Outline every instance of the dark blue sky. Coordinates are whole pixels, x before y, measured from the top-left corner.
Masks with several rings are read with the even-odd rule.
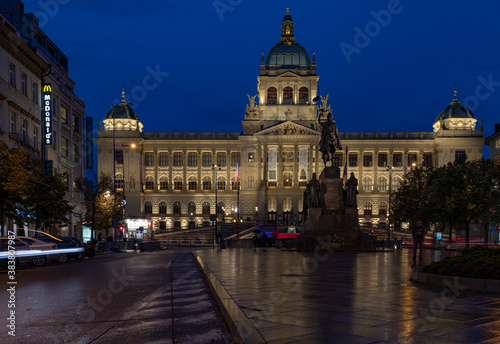
[[[43,13],[42,28],[69,58],[70,75],[76,83],[76,94],[84,98],[87,115],[101,121],[113,103],[119,101],[123,82],[127,93],[127,101],[133,102],[147,132],[183,131],[188,132],[223,131],[240,132],[248,94],[255,95],[262,51],[266,54],[279,41],[281,24],[288,2],[294,22],[297,41],[311,53],[316,52],[321,95],[329,93],[339,131],[432,131],[432,125],[437,116],[452,100],[455,81],[458,89],[458,100],[471,108],[479,120],[484,120],[485,135],[489,134],[500,119],[500,26],[498,21],[499,1],[433,0],[339,0],[335,1],[203,0],[180,1],[158,0],[111,0],[61,1],[57,9],[48,10],[39,6],[43,1],[25,0],[25,12]],[[152,69],[161,72],[150,77]],[[343,53],[342,48],[351,50],[351,54]]]

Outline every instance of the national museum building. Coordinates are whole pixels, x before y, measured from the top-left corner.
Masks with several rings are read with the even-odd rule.
[[[98,173],[112,176],[115,172],[115,187],[126,196],[126,217],[150,219],[154,230],[177,227],[185,228],[210,224],[209,216],[217,211],[219,222],[254,221],[258,215],[260,222],[270,224],[284,222],[292,211],[302,219],[302,198],[307,183],[315,172],[319,176],[325,166],[318,146],[321,134],[318,122],[318,79],[315,55],[311,56],[295,39],[293,18],[287,13],[282,21],[280,41],[262,58],[257,87],[258,95],[250,98],[242,120],[243,132],[165,133],[143,131],[143,125],[132,107],[123,100],[109,111],[98,129]],[[438,167],[464,155],[471,159],[481,159],[484,139],[482,127],[476,131],[477,120],[471,111],[460,103],[455,97],[429,126],[434,131],[426,132],[339,132],[343,150],[335,152],[333,164],[342,168],[347,164],[347,174],[353,173],[359,181],[358,207],[360,222],[372,225],[387,225],[389,196],[400,186],[405,174],[415,167]],[[322,97],[321,108],[330,109],[326,97]]]

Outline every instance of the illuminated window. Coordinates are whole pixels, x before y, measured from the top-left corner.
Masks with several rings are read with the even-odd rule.
[[[168,178],[166,176],[162,176],[161,178],[160,176],[159,182],[160,190],[164,191],[168,190]]]
[[[192,167],[197,166],[197,153],[193,152],[189,152],[188,155],[188,166]]]
[[[226,165],[226,153],[224,152],[218,152],[217,155],[217,163],[219,167],[225,167]]]
[[[211,177],[209,177],[207,176],[203,178],[202,183],[202,187],[204,191],[208,191],[211,190]]]
[[[154,166],[154,153],[152,152],[146,152],[145,155],[145,166],[149,167]]]
[[[277,212],[277,199],[275,198],[270,198],[268,201],[268,211],[271,212]]]
[[[365,152],[363,155],[363,167],[372,167],[373,159],[373,154],[370,152]]]
[[[166,214],[167,212],[167,206],[166,202],[160,202],[159,207],[159,213],[162,214]]]
[[[124,178],[123,174],[116,174],[115,179],[115,188],[118,189],[123,189],[124,187]]]
[[[402,167],[403,165],[402,160],[402,153],[393,153],[393,166],[396,167]]]
[[[274,87],[269,87],[267,93],[267,104],[270,105],[276,105],[277,103],[277,89]]]
[[[231,155],[231,166],[234,167],[238,166],[240,158],[240,153],[238,152],[232,152]]]
[[[343,154],[344,153],[338,153],[338,152],[334,154],[333,159],[333,166],[338,167],[342,166]]]
[[[284,199],[283,204],[283,211],[286,212],[290,212],[292,209],[293,203],[291,198],[288,197]]]
[[[417,153],[408,153],[407,158],[407,165],[409,168],[412,167],[416,167],[417,165]]]
[[[384,176],[380,176],[382,177],[379,177],[377,183],[378,187],[378,191],[387,191],[387,180]]]
[[[362,190],[365,192],[371,192],[372,190],[372,178],[367,176],[368,177],[364,177],[362,181]]]
[[[197,178],[193,176],[188,179],[188,190],[193,191],[195,191],[197,188]]]
[[[254,188],[255,186],[255,177],[253,176],[248,176],[248,188]]]
[[[382,201],[379,205],[379,216],[383,217],[387,217],[388,207],[387,203],[383,202]]]
[[[154,180],[152,176],[149,176],[145,178],[145,190],[147,190],[152,191],[154,188]]]
[[[225,205],[224,202],[219,202],[217,205],[217,214],[224,214],[225,209]]]
[[[301,87],[299,90],[299,104],[302,105],[309,104],[309,91],[307,87]]]
[[[192,201],[188,203],[188,214],[191,215],[196,215],[196,204]]]
[[[378,167],[387,167],[388,157],[387,153],[378,153]]]
[[[231,190],[235,191],[239,190],[240,184],[239,178],[235,176],[235,177],[232,178],[231,183]]]
[[[203,152],[202,155],[202,163],[204,167],[208,167],[212,166],[212,153],[210,152]]]
[[[210,210],[210,203],[208,202],[204,202],[202,205],[202,212],[203,216],[207,216],[210,215],[211,211]]]
[[[148,214],[152,214],[152,203],[148,201],[149,202],[145,202],[144,209],[145,213]]]
[[[224,191],[226,188],[226,179],[224,177],[220,176],[217,180],[217,190],[222,191]]]
[[[248,162],[254,162],[255,160],[255,153],[251,152],[253,153],[248,153]]]
[[[115,154],[114,158],[115,162],[115,165],[119,165],[123,164],[124,158],[123,154],[123,150],[115,150]]]
[[[67,124],[68,123],[68,119],[67,108],[63,106],[61,106],[60,109],[60,113],[61,123]]]
[[[168,166],[168,152],[160,152],[159,155],[159,166],[164,167]]]
[[[290,87],[285,87],[283,90],[283,104],[288,105],[294,104],[293,103],[293,89]]]
[[[395,192],[400,188],[402,180],[400,177],[397,176],[393,178],[392,183],[392,191]]]
[[[174,178],[174,190],[182,190],[182,186],[183,182],[182,177],[178,176]]]
[[[177,201],[175,203],[174,201],[173,207],[173,211],[174,215],[180,215],[182,214],[181,207],[181,203]]]
[[[366,202],[364,206],[364,215],[372,215],[372,204],[370,202]]]
[[[183,166],[183,153],[181,152],[174,152],[174,166]]]
[[[358,154],[356,153],[349,153],[349,167],[357,167],[358,159]]]

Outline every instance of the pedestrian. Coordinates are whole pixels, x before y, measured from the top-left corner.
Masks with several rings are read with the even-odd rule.
[[[113,246],[113,239],[111,235],[108,237],[108,249],[111,250]]]
[[[412,233],[414,244],[413,257],[413,261],[415,261],[416,259],[417,248],[419,251],[419,261],[423,260],[422,253],[424,240],[425,240],[426,229],[425,229],[421,220],[418,220],[412,231]]]

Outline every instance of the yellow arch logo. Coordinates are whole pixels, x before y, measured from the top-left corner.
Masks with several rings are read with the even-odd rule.
[[[45,85],[44,84],[43,92],[48,93],[48,92],[52,92],[51,85],[47,85],[49,84]]]

